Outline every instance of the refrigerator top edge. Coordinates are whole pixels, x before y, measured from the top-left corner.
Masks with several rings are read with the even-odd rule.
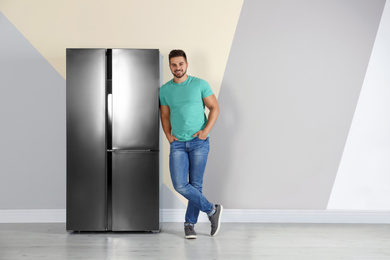
[[[105,48],[66,48],[66,50],[108,50]]]
[[[160,51],[160,49],[154,48],[89,48],[79,47],[81,48],[76,47],[74,48],[66,48],[66,50],[97,50],[101,49],[108,50],[155,50]]]

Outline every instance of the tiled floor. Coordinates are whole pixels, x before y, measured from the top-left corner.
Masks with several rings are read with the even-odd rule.
[[[182,223],[164,223],[162,231],[158,234],[146,233],[69,233],[65,231],[65,224],[52,223],[50,224],[0,224],[0,259],[4,260],[39,259],[92,259],[96,260],[105,259],[247,259],[320,260],[324,259],[329,260],[347,259],[352,260],[390,260],[390,225],[330,224],[264,224],[242,223],[223,223],[220,233],[215,237],[209,237],[209,223],[201,223],[195,226],[199,237],[194,240],[188,240],[184,238]]]

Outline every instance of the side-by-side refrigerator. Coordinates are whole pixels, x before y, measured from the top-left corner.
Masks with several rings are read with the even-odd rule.
[[[70,231],[148,231],[157,232],[161,229],[160,208],[161,163],[160,156],[160,136],[159,105],[158,92],[161,85],[161,56],[159,50],[153,49],[66,49],[66,100],[67,138],[66,229]]]

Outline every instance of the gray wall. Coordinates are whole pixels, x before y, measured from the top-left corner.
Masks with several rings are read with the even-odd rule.
[[[386,0],[245,0],[243,6],[218,98],[221,108],[220,117],[211,134],[211,151],[205,179],[204,193],[213,201],[223,203],[227,209],[326,209],[341,159],[369,61],[384,6]],[[0,155],[0,209],[65,209],[65,80],[0,11],[0,77],[1,81],[0,110],[2,122],[0,141],[2,148]],[[178,196],[164,185],[164,208],[184,208]],[[214,59],[200,55],[191,57],[191,63],[195,63]],[[376,184],[368,187],[368,193],[376,188]],[[198,44],[213,44],[206,40]]]
[[[1,129],[0,142],[2,148],[0,152],[0,209],[65,209],[65,81],[56,71],[0,12],[0,74],[1,84],[0,107]]]
[[[205,180],[205,192],[214,200],[224,204],[226,208],[243,209],[326,209],[365,75],[385,1],[347,0],[314,1],[306,0],[287,1],[283,0],[245,0],[219,94],[221,113],[211,137],[212,150]]]

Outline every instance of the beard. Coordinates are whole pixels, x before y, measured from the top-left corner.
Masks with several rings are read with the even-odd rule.
[[[187,70],[186,70],[182,73],[181,74],[181,70],[179,71],[175,71],[171,73],[177,78],[181,78],[186,74]]]

